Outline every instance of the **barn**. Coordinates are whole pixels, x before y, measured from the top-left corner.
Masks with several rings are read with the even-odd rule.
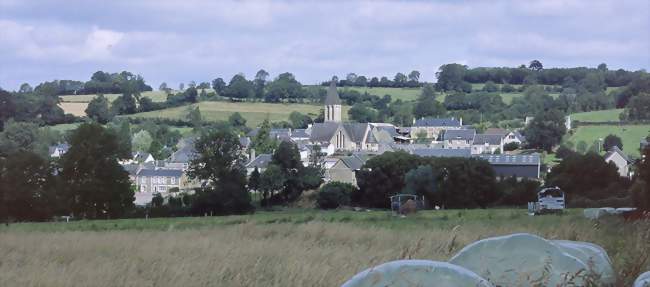
[[[514,176],[518,178],[540,179],[541,161],[539,154],[523,155],[491,155],[487,154],[485,155],[476,155],[480,158],[488,161],[495,171],[496,175],[499,177],[510,177]]]

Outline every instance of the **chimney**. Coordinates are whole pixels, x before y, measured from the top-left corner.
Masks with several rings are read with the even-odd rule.
[[[250,151],[250,161],[254,160],[256,158],[256,154],[255,149],[251,148]]]
[[[463,120],[461,116],[459,119],[460,126],[463,126]]]

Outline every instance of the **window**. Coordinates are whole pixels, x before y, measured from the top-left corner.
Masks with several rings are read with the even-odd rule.
[[[171,177],[171,184],[176,184],[176,178],[175,177]]]
[[[157,192],[164,192],[166,191],[166,187],[164,186],[158,186],[157,190],[159,191]]]
[[[146,184],[146,177],[142,177],[141,179],[141,183],[144,184]]]

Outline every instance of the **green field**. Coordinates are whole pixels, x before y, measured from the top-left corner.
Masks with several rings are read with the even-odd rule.
[[[577,145],[578,142],[585,141],[590,146],[596,141],[600,139],[604,139],[607,135],[612,134],[616,135],[622,139],[623,145],[623,150],[629,155],[637,157],[639,156],[640,140],[650,134],[650,125],[597,125],[592,126],[581,126],[576,129],[573,135],[569,137],[567,141],[569,141]]]
[[[594,111],[588,112],[576,113],[571,115],[572,120],[588,122],[616,122],[620,121],[619,115],[624,111],[622,109],[612,109],[608,110]]]
[[[96,95],[65,95],[60,97],[62,102],[81,103],[86,103],[91,101]],[[167,94],[163,91],[149,91],[147,92],[142,92],[140,96],[151,98],[153,102],[164,102],[167,98]],[[104,94],[105,97],[111,102],[123,94]],[[212,89],[206,89],[206,92],[212,91]]]
[[[313,118],[317,117],[323,108],[319,105],[301,104],[282,104],[241,102],[237,103],[229,102],[200,102],[198,105],[204,120],[212,121],[221,120],[227,120],[229,116],[238,111],[247,121],[247,126],[252,127],[257,127],[267,118],[272,122],[288,120],[289,114],[294,111],[306,114]],[[188,106],[181,106],[172,108],[130,115],[125,117],[154,118],[185,119],[188,112]],[[346,121],[348,113],[349,106],[342,106],[342,117]]]
[[[80,221],[67,223],[23,223],[0,226],[0,252],[2,259],[0,266],[0,286],[210,286],[255,286],[338,286],[360,271],[385,262],[402,259],[420,259],[445,261],[469,244],[483,238],[522,232],[533,233],[549,239],[563,239],[592,242],[606,249],[619,276],[617,286],[630,286],[636,276],[650,267],[650,263],[641,259],[650,249],[646,233],[650,226],[648,222],[628,223],[616,218],[606,218],[595,223],[584,218],[581,210],[571,210],[563,216],[528,216],[525,209],[503,209],[424,211],[405,218],[394,216],[388,211],[320,211],[312,209],[293,209],[273,212],[259,212],[252,215],[217,217],[201,217]]]

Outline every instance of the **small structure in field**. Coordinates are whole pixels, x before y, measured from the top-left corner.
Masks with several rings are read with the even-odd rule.
[[[541,189],[538,193],[538,200],[535,202],[528,202],[528,211],[530,215],[539,215],[553,213],[561,213],[566,208],[565,197],[564,192],[560,188],[556,187],[549,187]]]
[[[417,195],[407,194],[398,194],[390,197],[391,203],[391,210],[396,214],[406,215],[416,213],[418,209],[422,209],[424,205],[424,197],[420,197],[419,199]]]

